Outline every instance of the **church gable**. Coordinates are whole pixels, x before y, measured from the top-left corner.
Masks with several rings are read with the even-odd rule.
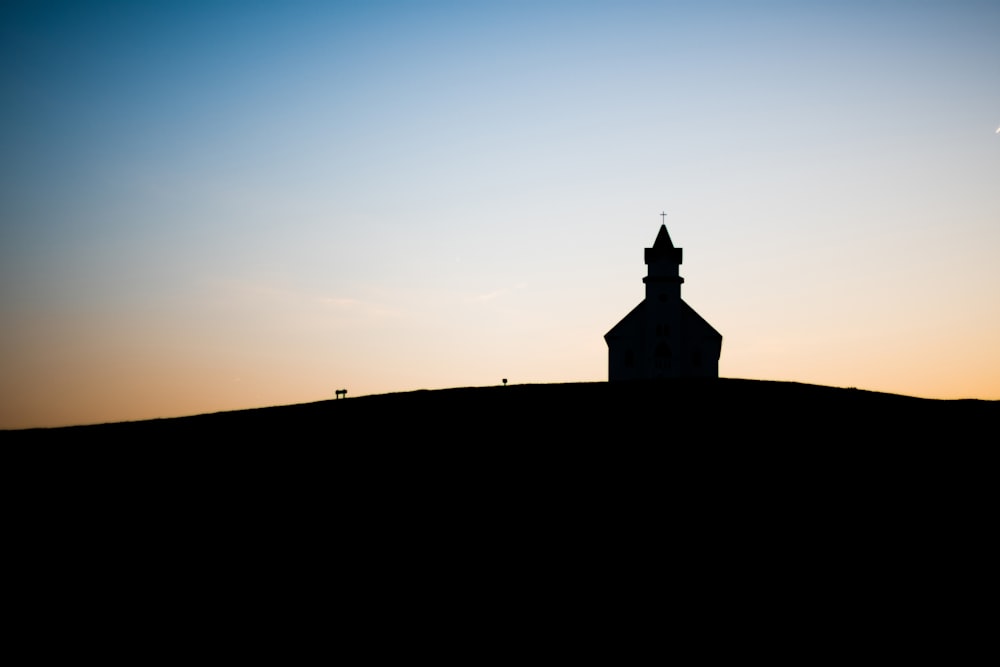
[[[645,301],[642,301],[605,335],[606,340],[632,336],[637,335],[645,319]]]
[[[637,358],[641,357],[644,324],[646,320],[645,313],[645,301],[641,302],[604,336],[609,349],[609,364],[621,369],[625,373],[632,373],[636,368]]]

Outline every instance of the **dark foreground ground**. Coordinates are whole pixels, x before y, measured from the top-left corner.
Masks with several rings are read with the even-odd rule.
[[[685,639],[697,655],[851,655],[899,655],[902,646],[934,657],[953,657],[970,637],[991,637],[986,605],[995,566],[995,454],[1000,402],[930,400],[801,384],[722,379],[708,382],[537,385],[422,391],[133,423],[1,432],[6,499],[7,572],[25,594],[9,602],[20,618],[96,618],[95,600],[120,610],[114,634],[140,637],[155,625],[147,611],[162,608],[170,636],[149,641],[170,644],[178,633],[221,637],[234,644],[273,636],[284,658],[302,636],[353,638],[369,652],[401,644],[407,651],[442,650],[464,636],[490,650],[516,636],[543,636],[609,659],[630,655],[622,638]],[[435,625],[434,632],[397,632],[422,622]],[[219,628],[228,623],[242,629],[232,636]]]

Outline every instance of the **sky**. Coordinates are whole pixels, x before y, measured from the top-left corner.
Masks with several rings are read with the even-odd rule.
[[[345,388],[350,396],[435,388],[607,380],[606,333],[643,298],[643,248],[652,246],[664,211],[671,238],[684,252],[682,297],[723,335],[720,376],[843,386],[932,398],[1000,398],[1000,3],[994,1],[634,2],[301,2],[61,2],[5,0],[0,6],[0,429],[165,417],[324,400]]]

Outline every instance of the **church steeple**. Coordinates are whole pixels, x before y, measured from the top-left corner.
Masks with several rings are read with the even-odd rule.
[[[664,223],[659,230],[652,248],[645,248],[645,263],[648,267],[647,276],[642,280],[646,285],[646,293],[647,299],[663,300],[667,298],[680,298],[680,286],[685,280],[679,276],[679,266],[682,262],[683,248],[675,248]]]

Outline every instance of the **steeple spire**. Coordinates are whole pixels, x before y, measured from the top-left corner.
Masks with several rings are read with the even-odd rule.
[[[648,265],[661,262],[666,262],[678,265],[682,264],[682,249],[674,246],[665,225],[661,224],[653,246],[645,249],[645,263]]]
[[[660,228],[653,245],[653,249],[659,249],[674,248],[665,224],[661,224]]]

